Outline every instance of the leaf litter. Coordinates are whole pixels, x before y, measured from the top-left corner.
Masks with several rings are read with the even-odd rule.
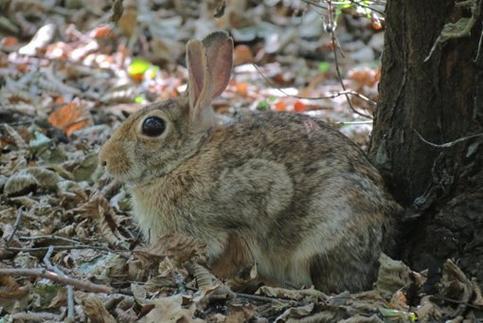
[[[260,285],[256,265],[225,281],[217,279],[207,268],[204,246],[187,237],[174,234],[162,237],[154,245],[146,246],[132,220],[128,194],[120,184],[110,180],[97,165],[97,149],[129,113],[152,101],[180,95],[186,88],[187,71],[183,66],[184,44],[192,37],[199,38],[216,28],[228,28],[234,37],[236,66],[228,90],[214,102],[215,111],[227,117],[248,110],[273,110],[307,113],[331,122],[363,147],[367,145],[371,122],[350,110],[337,79],[330,34],[325,31],[320,11],[304,2],[265,1],[255,5],[242,0],[199,3],[187,1],[116,1],[117,25],[111,21],[111,1],[45,1],[31,0],[0,3],[0,205],[0,321],[151,322],[394,322],[433,321],[470,322],[482,317],[483,298],[478,285],[464,274],[452,260],[446,262],[440,279],[428,293],[427,272],[414,272],[404,264],[382,255],[378,279],[373,290],[354,294],[328,295],[309,286],[296,290]],[[380,72],[374,59],[381,51],[381,19],[359,17],[349,3],[336,29],[343,55],[338,59],[345,72],[343,82],[351,90],[350,100],[356,109],[373,114]]]

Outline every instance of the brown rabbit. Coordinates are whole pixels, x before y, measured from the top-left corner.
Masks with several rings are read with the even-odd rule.
[[[187,62],[189,70],[188,96],[155,103],[131,115],[103,146],[100,153],[100,160],[114,177],[127,183],[132,195],[134,214],[145,236],[152,241],[167,233],[177,232],[189,235],[206,243],[213,272],[225,277],[255,263],[261,277],[282,286],[295,287],[315,285],[319,289],[329,292],[361,290],[370,287],[377,270],[377,260],[382,248],[392,244],[393,218],[399,207],[384,191],[382,179],[361,150],[343,135],[322,122],[301,114],[267,112],[243,117],[230,124],[218,125],[209,102],[222,93],[229,81],[232,65],[233,42],[225,32],[213,32],[202,41],[192,40],[187,44]]]

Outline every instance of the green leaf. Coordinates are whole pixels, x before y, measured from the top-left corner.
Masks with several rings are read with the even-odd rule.
[[[318,68],[321,73],[327,73],[330,69],[331,66],[330,63],[323,61],[321,63],[320,61]]]
[[[401,319],[406,320],[411,322],[415,322],[417,318],[416,314],[412,312],[408,312],[399,310],[384,308],[379,308],[380,313],[386,318],[395,319]]]
[[[150,66],[147,71],[146,70],[145,77],[151,79],[155,78],[160,69],[159,67],[154,65],[150,65]]]
[[[143,97],[145,96],[139,95],[134,98],[134,102],[138,104],[142,104],[146,102],[146,99]]]
[[[268,110],[270,107],[270,105],[267,100],[264,100],[259,102],[256,109],[262,111]]]
[[[275,102],[277,99],[277,97],[273,96],[271,96],[267,98],[267,102],[270,104]]]
[[[143,74],[151,67],[151,63],[148,61],[144,59],[140,58],[134,58],[131,63],[128,67],[128,73],[130,76]]]

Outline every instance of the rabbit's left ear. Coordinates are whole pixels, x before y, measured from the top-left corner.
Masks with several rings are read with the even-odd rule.
[[[233,62],[233,41],[226,32],[218,31],[210,34],[201,42],[196,40],[191,40],[187,45],[187,63],[189,71],[189,84],[190,118],[193,126],[197,128],[205,129],[215,125],[214,113],[210,105],[212,100],[223,92],[228,84],[230,78]]]

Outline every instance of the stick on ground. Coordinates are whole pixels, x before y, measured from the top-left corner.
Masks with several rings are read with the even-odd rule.
[[[95,284],[85,280],[76,279],[65,276],[60,276],[54,272],[41,268],[0,268],[0,275],[25,276],[40,277],[48,279],[58,283],[66,285],[70,285],[78,289],[91,292],[106,293],[112,293],[113,289],[108,286]]]

